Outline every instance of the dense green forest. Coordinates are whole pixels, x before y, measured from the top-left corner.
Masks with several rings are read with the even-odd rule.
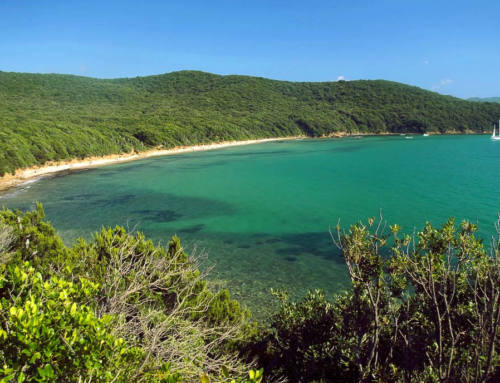
[[[161,382],[166,383],[195,382],[270,383],[387,382],[492,383],[500,380],[500,248],[495,241],[489,250],[475,235],[477,226],[467,221],[457,227],[452,218],[439,229],[428,225],[413,236],[403,234],[397,225],[388,226],[381,220],[369,219],[345,230],[339,227],[332,234],[333,242],[341,250],[352,285],[343,293],[328,297],[321,291],[311,291],[301,300],[294,302],[288,299],[286,291],[273,291],[281,306],[265,324],[252,323],[251,314],[223,290],[216,290],[206,282],[194,259],[185,254],[178,237],[173,237],[167,247],[156,246],[140,233],[127,233],[122,227],[104,228],[89,241],[79,240],[70,248],[65,245],[45,218],[42,206],[38,205],[33,212],[0,210],[0,382]]]
[[[316,83],[285,82],[246,76],[224,76],[192,71],[182,71],[154,76],[106,80],[67,75],[47,74],[0,73],[0,175],[17,169],[50,161],[132,151],[141,151],[154,147],[168,147],[221,141],[299,135],[315,137],[338,133],[425,132],[490,132],[492,123],[500,118],[500,104],[471,102],[389,81],[348,81]]]
[[[488,97],[484,98],[474,97],[473,98],[469,98],[468,101],[486,102],[489,102],[500,103],[500,97]]]

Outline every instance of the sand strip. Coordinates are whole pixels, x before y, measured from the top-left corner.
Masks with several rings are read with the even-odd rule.
[[[97,167],[117,163],[130,161],[152,157],[170,155],[190,152],[210,150],[227,147],[253,144],[274,141],[300,139],[307,138],[304,136],[293,136],[291,137],[281,137],[239,141],[228,141],[224,142],[171,148],[172,149],[154,149],[138,153],[129,153],[115,154],[98,157],[91,157],[58,162],[49,162],[43,165],[26,168],[17,170],[14,175],[7,174],[0,178],[0,191],[8,189],[25,183],[32,182],[38,178],[54,174],[60,172]],[[349,137],[372,136],[396,136],[401,134],[389,133],[358,133],[336,132],[329,135],[316,138],[336,138]],[[465,132],[454,132],[447,132],[447,135],[461,135]],[[478,133],[466,131],[465,134],[478,134]],[[436,132],[428,132],[433,135],[441,135]]]
[[[209,144],[205,144],[167,149],[155,149],[138,153],[134,153],[116,154],[99,157],[90,157],[83,159],[77,159],[59,162],[49,162],[41,166],[35,166],[17,170],[14,175],[7,174],[0,178],[0,190],[4,190],[10,188],[20,185],[41,177],[54,174],[59,172],[90,168],[152,157],[178,154],[182,153],[211,150],[227,147],[253,144],[274,141],[295,139],[300,137],[284,137],[282,138],[273,138],[225,142]]]

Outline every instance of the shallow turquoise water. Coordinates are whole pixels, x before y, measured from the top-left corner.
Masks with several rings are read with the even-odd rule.
[[[13,208],[29,209],[36,199],[43,202],[48,217],[68,243],[79,236],[88,237],[103,225],[123,225],[143,231],[157,241],[167,242],[172,234],[177,233],[188,250],[206,251],[209,264],[216,264],[211,277],[230,289],[233,294],[251,306],[260,305],[269,307],[269,288],[286,287],[293,296],[301,296],[308,288],[322,288],[330,293],[346,287],[346,272],[338,253],[331,243],[328,229],[340,219],[343,226],[379,213],[380,208],[388,223],[399,223],[407,233],[421,228],[427,219],[439,226],[450,216],[479,223],[482,236],[490,237],[500,204],[500,142],[493,142],[486,136],[450,136],[405,138],[396,136],[353,139],[310,140],[275,142],[163,157],[104,167],[41,180],[0,196],[0,204]]]

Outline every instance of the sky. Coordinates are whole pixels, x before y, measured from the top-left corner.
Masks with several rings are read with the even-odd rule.
[[[220,74],[242,74],[291,81],[326,81],[368,79],[383,79],[401,82],[438,92],[464,98],[500,96],[500,1],[424,0],[303,0],[299,1],[251,0],[196,0],[157,1],[153,0],[0,0],[0,71],[73,74],[101,78],[133,77],[183,70],[199,70]]]

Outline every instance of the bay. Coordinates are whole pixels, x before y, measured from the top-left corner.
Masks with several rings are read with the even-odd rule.
[[[210,277],[212,283],[228,288],[234,296],[259,312],[264,312],[272,307],[269,288],[286,288],[292,297],[300,297],[309,289],[322,288],[329,294],[340,291],[348,285],[346,271],[339,253],[332,243],[329,232],[338,222],[345,227],[357,221],[381,214],[388,223],[398,223],[407,234],[421,229],[427,220],[438,226],[451,217],[470,220],[479,225],[480,235],[489,241],[500,206],[500,142],[493,142],[486,136],[416,136],[411,139],[395,136],[310,140],[289,140],[154,158],[50,177],[0,194],[0,204],[10,208],[31,209],[36,201],[42,202],[48,218],[68,245],[79,236],[88,238],[102,226],[123,225],[130,229],[143,231],[148,237],[166,244],[173,234],[178,234],[188,252],[207,255],[202,267],[211,269]]]

